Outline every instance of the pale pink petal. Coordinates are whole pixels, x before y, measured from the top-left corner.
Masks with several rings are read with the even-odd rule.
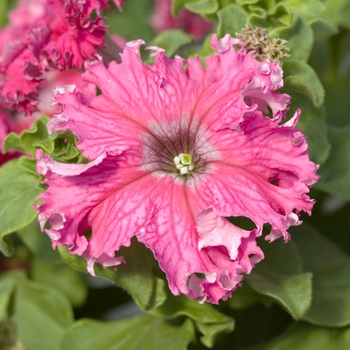
[[[60,163],[54,160],[47,155],[42,159],[42,150],[38,150],[36,155],[37,159],[37,171],[39,174],[46,175],[49,170],[53,173],[64,176],[74,176],[79,175],[84,172],[90,168],[95,166],[101,163],[106,156],[106,154],[104,153],[100,155],[94,160],[86,164],[72,164]]]
[[[238,248],[241,243],[241,239],[249,237],[250,232],[239,228],[230,223],[228,220],[223,217],[218,216],[212,208],[209,208],[202,211],[197,215],[196,222],[197,223],[196,227],[200,237],[198,244],[200,250],[206,247],[215,246],[222,246],[226,248],[231,260],[236,260],[238,253]]]

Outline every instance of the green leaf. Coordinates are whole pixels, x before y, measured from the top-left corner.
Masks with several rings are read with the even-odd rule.
[[[345,0],[325,0],[324,2],[325,8],[326,6],[327,18],[332,24],[337,25],[339,24],[339,14],[343,4],[347,1]]]
[[[314,22],[325,17],[326,9],[325,5],[320,1],[318,0],[287,0],[286,3],[289,7],[292,10],[296,12],[301,16],[303,17],[310,23]]]
[[[209,304],[200,304],[196,301],[191,299],[186,296],[182,295],[176,297],[170,294],[170,291],[168,297],[162,305],[155,309],[151,310],[151,314],[162,316],[168,318],[175,318],[181,316],[186,316],[194,321],[197,328],[203,335],[200,340],[205,346],[210,347],[214,346],[215,337],[222,332],[228,332],[232,331],[234,327],[234,323],[233,319],[217,311]]]
[[[258,3],[259,0],[236,0],[236,3],[240,6],[249,5]]]
[[[334,329],[313,326],[303,322],[297,322],[299,323],[294,323],[282,334],[268,343],[247,349],[245,350],[321,350],[331,350],[350,349],[350,328]]]
[[[4,0],[0,2],[0,27],[4,27],[7,23],[8,22],[7,18],[7,14],[8,10],[9,0]]]
[[[20,237],[23,242],[29,249],[32,253],[42,260],[49,263],[56,262],[61,262],[62,260],[59,254],[56,250],[52,249],[52,243],[50,239],[45,232],[41,232],[40,227],[36,219],[31,224],[15,232]]]
[[[34,202],[36,197],[43,191],[39,184],[40,176],[32,173],[27,170],[19,164],[21,158],[5,163],[0,169],[0,203],[2,203],[0,210],[0,220],[1,224],[0,229],[0,249],[4,255],[9,256],[13,253],[13,248],[6,237],[6,235],[21,229],[27,226],[34,221],[37,216],[37,212],[31,207]]]
[[[324,3],[326,7],[327,19],[334,25],[339,26],[339,25],[343,26],[349,30],[350,28],[349,20],[350,16],[350,2],[347,0],[325,0]]]
[[[271,6],[264,6],[267,8],[260,7],[260,2],[255,6],[253,5],[248,7],[250,14],[248,18],[248,22],[251,27],[256,27],[267,28],[269,29],[281,26],[290,26],[292,22],[293,15],[289,9],[284,2],[277,3],[276,5],[272,1],[268,1],[264,3]]]
[[[279,303],[291,314],[294,319],[300,319],[306,312],[310,306],[312,294],[311,273],[302,273],[302,262],[297,249],[292,241],[285,245],[281,239],[270,244],[265,242],[260,242],[260,245],[265,255],[265,259],[255,266],[251,274],[246,276],[246,281],[253,289],[262,294],[269,296]]]
[[[321,177],[319,181],[315,186],[317,188],[340,197],[350,200],[350,126],[346,127],[340,128],[329,127],[329,139],[331,146],[330,154],[327,160],[320,168],[318,172]]]
[[[130,293],[138,305],[144,310],[154,315],[164,317],[168,319],[186,316],[192,319],[199,331],[203,334],[202,341],[206,346],[212,346],[215,338],[218,334],[224,331],[231,331],[233,328],[233,320],[217,311],[207,304],[201,305],[197,302],[183,295],[177,297],[173,296],[167,288],[164,280],[154,275],[155,265],[155,261],[150,250],[133,239],[131,246],[127,248],[122,247],[119,252],[126,259],[126,264],[118,266],[117,272],[110,268],[103,269],[100,265],[95,264],[95,271],[97,275],[108,279],[125,289]],[[86,271],[86,261],[82,258],[75,255],[71,255],[63,246],[58,248],[64,260],[78,270],[84,272]]]
[[[304,315],[303,319],[313,324],[318,325],[332,327],[341,327],[350,325],[350,257],[346,262],[337,264],[336,266],[331,266],[318,271],[314,274],[313,283],[314,292],[312,306],[308,312]]]
[[[150,19],[154,5],[152,0],[143,0],[141,1],[129,0],[124,2],[123,8],[122,12],[116,11],[105,13],[108,18],[104,21],[109,27],[109,34],[113,35],[114,34],[120,36],[126,40],[142,39],[148,42],[154,37],[154,32],[150,24]]]
[[[328,139],[325,111],[323,106],[320,108],[315,107],[311,100],[304,95],[288,89],[283,89],[284,92],[292,96],[290,110],[294,112],[299,108],[301,109],[301,115],[297,127],[301,129],[306,136],[309,147],[310,157],[316,164],[324,164],[329,155],[331,146]]]
[[[96,275],[106,278],[129,292],[140,307],[146,311],[150,310],[162,304],[166,300],[165,281],[155,276],[153,272],[155,261],[150,250],[147,249],[144,245],[133,239],[131,246],[127,248],[123,247],[117,252],[124,257],[126,264],[118,266],[117,271],[112,268],[108,268],[104,269],[101,265],[95,263],[95,271]],[[76,255],[72,255],[61,245],[58,249],[64,260],[79,271],[86,272],[86,260]]]
[[[1,276],[0,281],[0,285],[5,284],[10,282],[14,283],[16,289],[15,298],[14,319],[18,328],[18,337],[27,349],[32,349],[59,350],[61,339],[65,330],[73,321],[73,315],[68,301],[58,292],[54,288],[38,283],[30,281],[26,278],[23,272],[16,271]]]
[[[291,230],[293,240],[297,245],[303,260],[304,270],[312,272],[313,276],[313,298],[311,307],[302,319],[316,325],[332,327],[341,327],[350,325],[350,257],[334,244],[310,226],[304,224]]]
[[[21,152],[35,154],[38,148],[42,148],[48,153],[53,153],[53,141],[56,135],[49,136],[47,130],[46,125],[49,119],[48,117],[42,117],[34,122],[31,128],[22,132],[21,135],[11,132],[7,137],[4,142],[4,152],[6,152],[10,149],[15,149]]]
[[[166,50],[167,57],[171,57],[176,54],[176,53],[180,47],[191,42],[193,40],[192,37],[181,30],[177,29],[169,29],[171,30],[166,30],[157,35],[153,40],[152,45],[158,46]]]
[[[338,28],[327,21],[323,20],[315,21],[312,25],[312,29],[316,39],[326,39],[338,33],[339,32]]]
[[[265,307],[269,307],[273,304],[274,300],[270,297],[259,293],[249,286],[249,284],[243,281],[243,286],[237,289],[232,293],[232,297],[226,301],[229,306],[234,309],[243,309],[248,307],[256,303],[262,303]]]
[[[55,160],[66,163],[73,162],[87,162],[81,155],[81,151],[76,146],[76,137],[70,130],[49,135],[46,126],[49,118],[43,117],[34,122],[31,128],[24,131],[19,135],[15,133],[10,133],[4,141],[4,153],[10,149],[15,149],[21,152],[32,154],[34,157],[37,150],[41,149],[45,152],[51,154]]]
[[[194,328],[191,320],[185,320],[182,325],[178,326],[172,324],[160,318],[154,317],[147,315],[142,315],[133,318],[116,322],[106,323],[85,319],[76,322],[66,333],[62,341],[61,350],[95,350],[99,349],[108,350],[139,350],[137,349],[148,350],[163,349],[170,350],[182,350],[187,349],[187,347],[194,337]]]
[[[192,12],[203,15],[216,13],[217,10],[218,12],[219,6],[218,1],[216,0],[199,0],[201,1],[193,2],[188,2],[185,4],[185,8],[186,8]]]
[[[192,11],[191,6],[194,6],[194,10],[193,12],[206,14],[207,13],[211,13],[217,11],[218,7],[218,4],[216,0],[173,0],[172,5],[172,14],[176,17],[178,16],[181,10],[185,7],[191,11]],[[203,12],[200,11],[205,11]]]
[[[14,281],[7,281],[0,283],[0,320],[4,319],[5,318],[9,318],[13,316],[13,307],[15,291],[15,286],[13,282]]]
[[[49,285],[59,291],[68,298],[74,307],[79,307],[85,302],[87,295],[87,288],[79,273],[63,262],[49,263],[45,263],[37,259],[31,259],[31,276],[34,281]]]
[[[88,161],[86,158],[82,157],[81,152],[76,146],[77,139],[75,135],[69,130],[61,133],[55,134],[54,143],[49,139],[47,140],[47,144],[53,147],[52,151],[43,143],[38,146],[46,152],[50,153],[55,160],[59,162],[66,163],[87,163]]]
[[[21,152],[25,152],[26,151],[23,146],[20,139],[19,135],[13,132],[12,132],[8,134],[4,141],[4,144],[2,152],[5,153],[9,150],[12,149],[13,149],[17,150]]]
[[[347,262],[350,257],[334,243],[317,231],[317,230],[307,223],[303,223],[301,226],[291,227],[289,230],[292,236],[293,242],[297,245],[300,256],[301,255],[304,271],[308,271],[315,273],[319,270],[323,270],[329,267],[334,267]]]
[[[240,32],[245,26],[247,19],[248,15],[245,10],[241,7],[234,4],[227,6],[218,11],[217,15],[218,17],[218,25],[217,30],[218,38],[222,38],[226,33],[231,34],[231,36],[235,37],[236,33]]]
[[[172,3],[172,13],[174,17],[177,17],[179,14],[181,10],[182,10],[186,3],[191,2],[195,2],[200,0],[173,0]]]
[[[313,69],[306,63],[290,59],[286,59],[283,66],[285,86],[287,89],[291,89],[303,93],[311,99],[316,107],[320,107],[324,100],[324,89],[319,79]]]

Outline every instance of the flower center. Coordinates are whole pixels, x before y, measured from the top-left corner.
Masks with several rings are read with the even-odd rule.
[[[215,166],[215,161],[220,158],[220,154],[211,143],[208,139],[209,133],[204,126],[202,127],[197,119],[186,116],[181,116],[170,121],[156,122],[149,123],[149,131],[141,134],[142,152],[142,160],[141,171],[151,171],[153,176],[162,177],[170,175],[178,182],[194,188],[200,179],[206,176],[214,170]]]
[[[186,175],[190,173],[194,168],[194,164],[192,164],[192,159],[191,155],[185,153],[181,153],[173,159],[174,163],[175,164],[177,169],[179,170],[181,175]]]

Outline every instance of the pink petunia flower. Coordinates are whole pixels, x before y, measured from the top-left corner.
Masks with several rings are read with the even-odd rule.
[[[189,11],[186,9],[181,10],[181,11],[177,17],[173,17],[171,10],[172,0],[156,0],[154,6],[154,11],[151,18],[151,24],[156,32],[161,32],[167,29],[174,29],[178,28],[183,30],[191,34],[194,38],[199,39],[203,38],[211,30],[213,26],[212,22],[207,21],[198,15]]]
[[[104,45],[104,38],[107,27],[103,22],[102,10],[108,7],[108,0],[21,0],[17,9],[11,12],[9,16],[10,24],[0,31],[0,105],[10,109],[24,111],[29,114],[37,109],[38,99],[38,89],[46,79],[46,71],[51,70],[65,70],[73,68],[82,68],[85,59],[94,59],[97,49]],[[122,7],[122,0],[114,0],[118,7]]]
[[[289,241],[288,227],[299,223],[298,214],[302,210],[310,214],[313,204],[307,195],[310,186],[317,181],[316,166],[309,159],[305,137],[295,126],[301,112],[296,112],[293,118],[281,125],[289,104],[289,96],[274,92],[283,85],[281,68],[277,63],[259,62],[252,56],[252,52],[246,53],[243,42],[228,35],[218,41],[214,34],[212,44],[218,55],[207,58],[205,70],[198,59],[168,58],[160,48],[153,47],[155,60],[153,65],[145,65],[140,59],[140,40],[127,43],[122,56],[122,64],[112,62],[107,69],[100,60],[86,64],[85,79],[99,87],[102,93],[95,96],[71,85],[56,89],[55,102],[63,108],[48,124],[48,132],[71,129],[78,137],[78,145],[84,156],[92,160],[89,164],[61,164],[39,151],[37,155],[37,171],[46,177],[44,182],[49,188],[37,198],[44,200],[38,208],[41,228],[52,238],[53,246],[66,245],[71,253],[83,256],[88,261],[88,271],[94,276],[94,264],[98,263],[105,267],[124,263],[123,257],[118,255],[119,247],[130,245],[130,239],[134,236],[151,250],[167,277],[171,291],[176,295],[183,293],[198,300],[214,303],[227,299],[241,283],[244,274],[249,274],[254,266],[264,255],[256,243],[256,237],[261,236],[263,224],[268,223],[272,226],[269,241],[282,236]],[[227,220],[229,216],[250,218],[257,227],[250,231],[239,228]],[[90,227],[93,233],[90,237],[83,235]]]

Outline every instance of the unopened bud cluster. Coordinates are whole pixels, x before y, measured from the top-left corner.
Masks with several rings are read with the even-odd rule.
[[[261,28],[252,29],[247,25],[240,33],[236,33],[236,37],[241,40],[245,42],[246,47],[247,51],[255,50],[254,57],[259,61],[264,61],[267,59],[271,62],[277,61],[279,62],[285,57],[289,57],[289,55],[285,52],[290,50],[286,45],[287,41],[283,39],[277,38],[270,38],[266,30]]]

